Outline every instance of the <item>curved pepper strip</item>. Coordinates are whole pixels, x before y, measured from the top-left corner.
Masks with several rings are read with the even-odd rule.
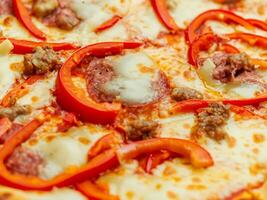
[[[39,39],[44,40],[46,39],[46,35],[33,24],[30,14],[21,1],[22,0],[13,0],[13,2],[14,12],[16,16],[19,20],[24,26],[31,34]]]
[[[145,170],[147,173],[151,173],[154,168],[155,168],[162,163],[167,160],[171,157],[171,153],[167,151],[161,151],[163,152],[159,152],[151,154],[150,154],[147,160],[147,161],[146,165]]]
[[[263,21],[255,19],[247,19],[248,22],[252,24],[252,25],[265,31],[267,31],[267,23],[266,23]]]
[[[43,79],[44,76],[40,75],[34,75],[27,79],[23,82],[19,84],[14,86],[3,98],[1,101],[1,106],[6,107],[12,106],[11,105],[14,99],[17,99],[21,97],[27,93],[28,89],[27,90],[27,85],[32,85],[39,80]]]
[[[168,138],[156,138],[152,139],[149,139],[141,141],[130,143],[132,144],[123,145],[123,146],[119,148],[117,152],[119,157],[123,159],[130,159],[135,158],[143,154],[158,152],[158,151],[163,150],[169,151],[183,156],[189,159],[194,167],[201,168],[205,167],[209,167],[213,165],[213,160],[210,154],[203,148],[197,144],[192,142],[188,140]]]
[[[98,32],[103,31],[109,28],[110,28],[116,24],[121,18],[120,16],[116,15],[114,16],[110,19],[102,24],[100,26],[96,28],[95,32]]]
[[[213,9],[215,10],[209,10],[197,16],[190,24],[185,32],[186,39],[190,44],[196,39],[200,36],[199,35],[198,31],[203,24],[208,20],[215,20],[225,22],[227,23],[232,22],[240,25],[243,26],[248,29],[252,29],[256,28],[245,19],[237,15],[230,11],[223,10],[217,9]]]
[[[193,112],[197,110],[198,109],[206,107],[211,103],[216,102],[223,102],[224,104],[228,104],[236,106],[237,106],[256,105],[262,102],[267,101],[267,96],[261,96],[263,97],[259,97],[244,99],[237,99],[229,100],[231,99],[221,100],[187,100],[179,102],[173,107],[172,112],[174,113]],[[232,109],[232,111],[237,111],[237,109]]]
[[[119,200],[119,197],[111,195],[106,191],[99,187],[95,184],[90,181],[86,181],[86,182],[76,184],[76,187],[78,191],[79,191],[83,194],[91,199],[102,200]]]
[[[197,62],[198,56],[200,52],[200,51],[207,50],[215,43],[218,43],[221,39],[217,36],[212,33],[207,33],[202,35],[189,46],[188,55],[188,61],[191,65],[196,66],[197,66]]]
[[[59,175],[49,180],[45,180],[37,177],[27,176],[19,174],[9,172],[5,165],[5,160],[11,155],[15,148],[28,139],[32,135],[34,131],[42,125],[42,122],[36,119],[32,121],[17,132],[6,141],[0,151],[0,184],[15,188],[26,190],[49,190],[55,187],[62,187],[74,184],[74,183],[86,180],[97,176],[101,173],[105,171],[114,167],[118,166],[119,164],[116,154],[112,151],[107,151],[97,156],[82,167],[70,172],[66,172]]]
[[[253,34],[247,33],[240,32],[236,33],[226,34],[225,36],[229,38],[230,39],[237,39],[247,43],[252,46],[256,46],[254,45],[261,47],[265,49],[267,49],[267,37],[265,37]]]
[[[172,16],[170,14],[167,8],[166,1],[167,0],[150,0],[152,6],[156,14],[165,27],[169,30],[173,32],[175,32],[179,30],[179,28]]]
[[[83,59],[85,57],[89,55],[97,56],[101,57],[109,55],[121,53],[123,49],[130,49],[139,47],[142,43],[134,42],[106,42],[102,43],[99,43],[87,46],[78,50],[74,53],[69,58],[62,66],[58,74],[55,92],[58,104],[64,109],[71,112],[76,113],[78,117],[85,121],[90,122],[102,124],[112,123],[121,107],[121,103],[98,103],[89,98],[87,94],[80,88],[76,87],[72,81],[72,76],[71,72]]]
[[[235,54],[240,53],[240,51],[235,47],[229,44],[222,44],[218,46],[218,50],[221,51],[226,52],[224,53]]]
[[[111,149],[113,145],[118,143],[114,134],[110,133],[111,134],[108,134],[102,137],[93,145],[89,151],[88,155],[90,159],[91,158],[92,158],[96,156],[106,150]]]
[[[17,54],[21,54],[32,53],[34,48],[38,47],[39,46],[48,46],[52,48],[52,49],[56,51],[65,50],[74,50],[78,48],[74,44],[68,43],[58,43],[40,42],[30,41],[26,40],[22,40],[10,38],[0,38],[0,43],[5,40],[7,39],[8,40],[13,44],[14,48],[12,51],[13,53]]]

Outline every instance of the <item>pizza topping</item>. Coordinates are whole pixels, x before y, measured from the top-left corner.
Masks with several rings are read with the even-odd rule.
[[[44,17],[43,19],[44,23],[50,26],[56,26],[59,28],[66,30],[70,30],[72,29],[80,23],[80,19],[77,17],[75,12],[70,8],[66,2],[57,1],[59,4],[55,10],[50,14]],[[50,0],[49,1],[51,4],[51,9],[54,8],[56,3],[54,1]]]
[[[212,58],[213,61],[216,66],[216,67],[213,72],[213,78],[222,82],[222,83],[226,83],[235,80],[239,77],[246,74],[246,76],[251,75],[254,69],[254,67],[250,64],[248,56],[244,53],[236,54],[234,54],[216,53]]]
[[[18,173],[23,174],[29,176],[37,176],[39,173],[39,169],[42,164],[43,164],[43,160],[40,155],[36,153],[31,151],[24,147],[19,147],[15,149],[11,156],[7,159],[6,164],[7,169],[14,173]]]
[[[214,2],[225,4],[231,4],[236,3],[242,1],[240,0],[214,0]]]
[[[115,98],[115,96],[110,94],[105,93],[103,87],[104,84],[112,79],[115,75],[115,73],[110,63],[107,62],[107,60],[99,58],[90,58],[88,59],[84,59],[81,64],[81,66],[86,68],[86,74],[87,86],[88,94],[89,92],[91,98],[98,102],[112,102]],[[89,64],[88,62],[89,59]]]
[[[36,16],[40,17],[44,17],[52,13],[59,5],[58,1],[56,0],[34,0],[33,3],[33,12]]]
[[[70,30],[75,27],[75,26],[79,24],[80,21],[75,14],[70,8],[63,8],[57,11],[56,10],[55,21],[56,25],[60,28],[66,30]]]
[[[217,141],[219,141],[225,138],[226,134],[222,127],[230,116],[228,107],[218,103],[210,103],[208,107],[204,108],[201,108],[197,114],[197,124],[194,131],[193,130],[192,137],[196,139],[197,139],[203,135],[203,134]]]
[[[0,11],[0,15],[7,14],[11,14],[12,12],[12,1],[10,0],[1,0],[0,3],[0,9],[1,7]]]
[[[22,115],[31,113],[32,109],[31,110],[31,106],[21,106],[17,105],[17,106],[10,107],[4,108],[5,107],[0,108],[0,117],[6,117],[10,119],[10,120],[14,120],[18,115]]]
[[[60,59],[56,52],[50,47],[39,47],[39,46],[34,49],[34,53],[32,54],[26,54],[24,57],[24,73],[27,75],[39,74],[44,74],[48,72],[58,68],[61,64]]]
[[[6,143],[4,142],[8,140],[6,139],[8,139],[15,133],[24,126],[22,125],[17,123],[13,123],[10,129],[5,133],[0,136],[0,144]]]
[[[135,119],[136,120],[132,120],[125,126],[126,136],[128,140],[136,141],[138,140],[142,140],[155,137],[157,134],[157,130],[159,126],[159,124],[158,123],[154,121]]]
[[[171,95],[172,99],[174,99],[176,101],[180,101],[192,99],[203,99],[203,95],[199,92],[197,90],[185,87],[177,87],[173,89]]]

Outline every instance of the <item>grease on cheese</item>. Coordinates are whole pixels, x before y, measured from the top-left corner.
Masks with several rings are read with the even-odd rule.
[[[25,191],[14,189],[9,188],[1,186],[0,187],[0,199],[3,198],[3,199],[12,200],[75,200],[87,200],[87,198],[80,193],[72,189],[66,188],[59,189],[55,189],[51,191],[47,192],[35,192]]]
[[[265,92],[264,88],[260,85],[256,83],[221,83],[220,81],[216,80],[212,77],[212,73],[215,67],[215,64],[210,60],[212,59],[206,59],[202,66],[200,68],[198,72],[200,78],[205,84],[207,88],[209,88],[217,93],[219,93],[222,97],[231,99],[246,98],[251,98],[256,96]]]
[[[267,122],[261,119],[241,119],[232,113],[230,119],[227,121],[226,130],[229,136],[236,142],[231,147],[227,141],[223,141],[219,143],[210,139],[201,144],[204,148],[208,150],[213,158],[215,165],[206,169],[196,169],[189,165],[188,162],[180,158],[165,162],[154,169],[152,175],[141,173],[136,161],[124,163],[117,171],[110,172],[99,178],[98,182],[104,184],[108,184],[111,193],[119,196],[121,200],[129,200],[134,199],[139,200],[144,199],[149,200],[160,199],[164,200],[173,199],[201,200],[212,199],[222,199],[227,197],[233,193],[250,185],[263,181],[267,172],[267,154],[265,150],[267,147],[267,141],[263,139],[259,142],[255,142],[255,138],[258,134],[262,138],[266,138]],[[190,114],[184,115],[184,114],[160,120],[163,131],[160,137],[185,138],[189,138],[190,130],[194,125],[194,117]]]

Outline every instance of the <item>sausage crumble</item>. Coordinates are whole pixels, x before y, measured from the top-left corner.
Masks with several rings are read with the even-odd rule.
[[[2,117],[6,117],[10,119],[12,122],[18,115],[22,115],[31,113],[32,109],[31,106],[26,105],[24,106],[20,106],[6,107],[8,108],[4,107],[0,107],[0,115],[1,119]]]
[[[173,89],[171,95],[172,99],[174,99],[176,101],[181,101],[191,99],[203,99],[203,95],[199,92],[197,90],[185,87],[177,87]]]
[[[230,116],[229,109],[228,107],[222,104],[216,103],[211,103],[208,107],[201,109],[200,110],[196,115],[196,120],[197,124],[193,131],[191,136],[195,139],[197,139],[204,135],[205,135],[217,141],[221,141],[221,140],[225,139],[226,135],[225,131],[223,129],[224,124],[225,125],[226,121],[229,117]]]
[[[56,52],[50,47],[44,46],[46,47],[41,47],[39,46],[35,48],[33,54],[26,54],[24,57],[24,74],[27,75],[32,75],[36,74],[41,75],[58,68],[61,64],[60,58]]]
[[[249,63],[249,58],[245,53],[235,54],[228,54],[222,53],[220,52],[213,55],[212,60],[216,66],[214,70],[212,75],[214,79],[218,80],[223,83],[227,83],[233,81],[239,77],[242,77],[242,75],[246,74],[246,78],[250,73],[250,76],[253,76],[254,66]]]

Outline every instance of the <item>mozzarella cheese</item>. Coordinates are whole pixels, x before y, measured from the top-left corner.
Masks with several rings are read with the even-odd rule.
[[[104,85],[104,90],[108,93],[114,94],[118,96],[122,101],[127,103],[132,104],[146,103],[152,101],[156,98],[157,92],[153,90],[153,81],[158,79],[158,71],[155,67],[155,63],[143,52],[136,53],[127,53],[126,55],[117,57],[112,57],[111,61],[116,77]]]
[[[11,200],[58,200],[86,200],[87,198],[83,196],[83,195],[76,191],[68,188],[56,189],[52,190],[54,191],[44,192],[34,192],[18,190],[5,187],[1,186],[0,189],[0,198]]]
[[[108,184],[110,189],[111,193],[119,196],[121,200],[128,200],[132,199],[139,200],[144,199],[148,200],[161,199],[186,199],[191,200],[222,199],[228,197],[233,193],[246,187],[263,181],[267,170],[266,166],[267,158],[266,152],[267,144],[265,131],[267,127],[266,121],[259,119],[241,119],[233,114],[228,121],[225,129],[232,142],[224,141],[219,143],[209,139],[201,145],[210,152],[215,164],[211,167],[206,169],[196,169],[192,167],[183,159],[179,158],[165,162],[154,169],[152,175],[143,173],[135,161],[125,163],[115,172],[110,172],[103,176],[97,181],[101,184]],[[189,139],[190,131],[194,124],[194,116],[191,114],[182,115],[160,120],[162,127],[162,132],[161,137],[182,138]]]
[[[9,55],[0,55],[0,61],[1,65],[0,70],[0,99],[2,99],[12,87],[12,86],[16,81],[17,78],[20,78],[20,73],[11,67],[15,64],[20,62],[23,61],[23,56]]]
[[[110,133],[111,131],[96,125],[89,125],[78,127],[74,127],[63,133],[58,132],[56,126],[63,122],[60,120],[55,118],[48,122],[38,129],[35,133],[36,139],[30,140],[22,145],[40,154],[44,161],[44,166],[41,167],[40,172],[40,177],[45,179],[49,179],[67,170],[72,167],[78,168],[87,163],[87,159],[88,151],[91,147],[98,139],[106,134]]]
[[[56,75],[55,73],[51,73],[48,77],[42,80],[40,80],[33,84],[28,86],[29,92],[25,95],[22,97],[18,99],[16,103],[19,105],[30,105],[34,108],[37,109],[46,106],[50,105],[52,101],[54,98],[52,94],[52,92],[55,86]]]

